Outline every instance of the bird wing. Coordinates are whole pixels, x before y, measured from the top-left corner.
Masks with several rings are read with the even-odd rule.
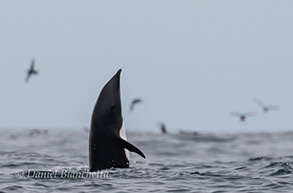
[[[266,109],[271,110],[279,110],[279,107],[275,105],[271,105],[266,107],[268,108]]]
[[[130,109],[130,111],[133,111],[135,104],[140,103],[143,101],[140,99],[134,99],[131,104]]]
[[[255,112],[250,112],[243,114],[247,117],[254,116],[258,114]]]
[[[142,100],[140,99],[134,99],[132,103],[134,103],[134,104],[142,102]]]
[[[255,101],[259,106],[264,107],[265,107],[265,105],[261,100],[257,99],[255,99]]]
[[[35,60],[33,59],[32,58],[31,65],[31,69],[34,69]]]
[[[28,73],[26,78],[25,81],[26,82],[28,82],[29,79],[31,75],[32,74]]]
[[[130,106],[130,111],[133,111],[134,105],[133,101]]]

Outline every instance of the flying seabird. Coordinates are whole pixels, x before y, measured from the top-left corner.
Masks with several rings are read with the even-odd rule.
[[[161,131],[164,135],[165,133],[166,135],[167,131],[165,123],[162,122],[158,125],[160,125]]]
[[[142,102],[142,100],[138,98],[134,99],[133,98],[130,108],[131,113],[132,112],[134,108],[135,105]]]
[[[271,110],[279,110],[279,107],[275,105],[265,105],[261,100],[257,99],[255,99],[255,101],[262,109],[264,113],[266,113]]]
[[[255,116],[256,114],[256,112],[241,113],[237,112],[230,112],[230,115],[233,116],[239,117],[241,121],[245,121],[247,117]]]
[[[33,129],[29,131],[29,134],[30,136],[39,135],[41,134],[41,131],[38,129]]]
[[[27,83],[29,79],[33,74],[37,75],[38,73],[39,72],[34,69],[35,60],[33,59],[32,58],[31,65],[30,69],[27,70],[27,76],[25,80]]]

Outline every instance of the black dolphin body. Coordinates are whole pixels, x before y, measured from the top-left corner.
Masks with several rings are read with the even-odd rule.
[[[101,91],[93,111],[91,123],[90,135],[89,142],[89,158],[90,172],[110,168],[129,168],[129,161],[126,156],[125,149],[128,149],[130,151],[135,152],[145,158],[144,154],[137,148],[133,145],[126,141],[120,137],[120,130],[123,125],[123,120],[121,112],[120,84],[120,80],[121,68],[104,87]]]

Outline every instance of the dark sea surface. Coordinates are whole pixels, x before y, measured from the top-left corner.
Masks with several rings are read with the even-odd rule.
[[[29,135],[29,130],[0,129],[0,192],[107,192],[167,192],[238,193],[264,192],[268,193],[293,192],[293,132],[271,133],[211,134],[202,134],[196,135],[192,133],[182,134],[176,133],[163,135],[159,133],[141,132],[128,132],[127,136],[129,141],[143,151],[147,158],[146,160],[133,153],[130,154],[130,169],[108,169],[91,176],[88,172],[88,133],[82,130],[50,130],[47,134],[42,132]]]

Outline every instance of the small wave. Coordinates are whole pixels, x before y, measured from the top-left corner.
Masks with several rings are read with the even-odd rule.
[[[290,164],[287,162],[272,162],[274,163],[270,163],[267,167],[266,165],[266,168],[271,168],[274,167],[272,168],[278,167],[291,168]]]
[[[264,160],[268,161],[274,159],[269,157],[263,156],[259,156],[261,157],[257,157],[248,159],[248,161],[260,161]]]
[[[271,170],[276,170],[272,172],[268,175],[270,176],[274,176],[283,175],[292,174],[293,172],[293,170],[291,166],[288,162],[272,162],[274,163],[270,163],[268,166],[264,167]]]
[[[15,185],[11,185],[13,186],[7,186],[3,188],[2,189],[2,190],[7,191],[21,191],[22,190],[23,191],[27,189],[23,186]]]
[[[283,175],[292,174],[292,169],[288,170],[289,169],[279,169],[279,170],[270,174],[269,176],[274,176]]]

